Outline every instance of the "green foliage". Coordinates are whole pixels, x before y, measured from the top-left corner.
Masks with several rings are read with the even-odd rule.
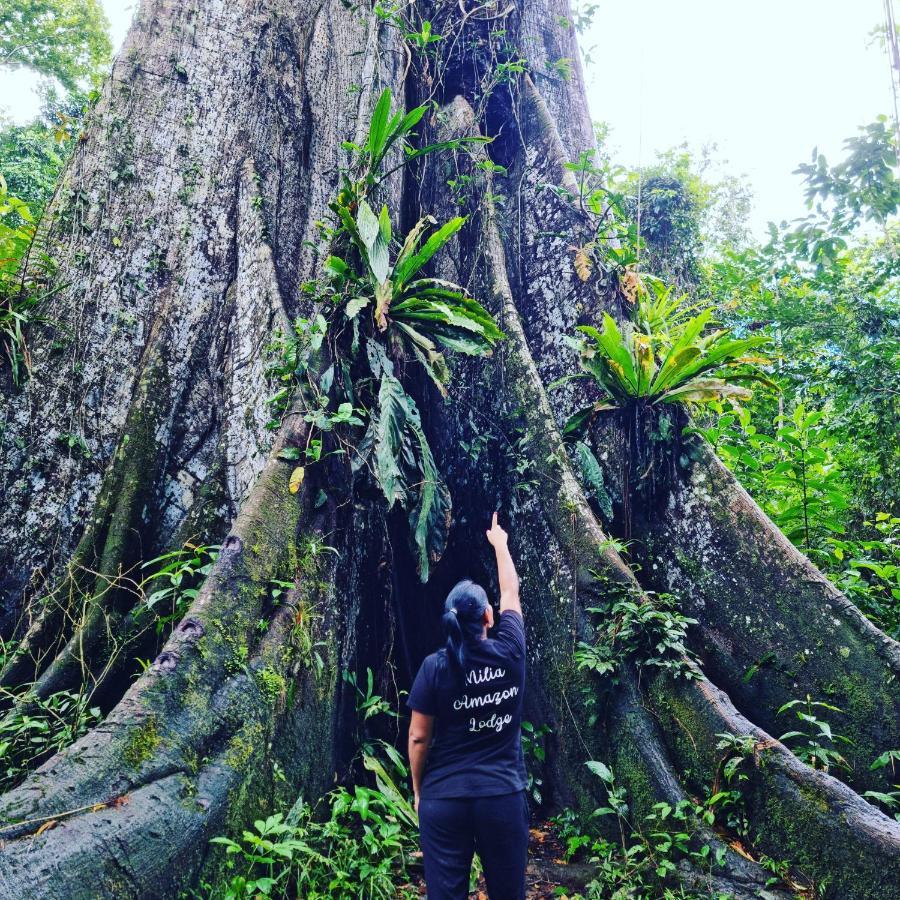
[[[715,147],[704,147],[698,158],[684,146],[660,154],[657,162],[638,171],[628,171],[610,161],[605,151],[609,128],[601,124],[597,136],[600,149],[583,152],[565,167],[576,174],[579,187],[578,203],[597,220],[597,238],[576,251],[576,268],[584,281],[595,264],[619,274],[624,293],[634,300],[629,281],[639,277],[638,270],[660,277],[680,291],[694,291],[703,281],[702,261],[705,252],[747,241],[746,219],[750,208],[749,187],[740,179],[726,174],[713,178]],[[563,188],[555,191],[568,194]]]
[[[536,804],[540,805],[543,798],[542,794],[543,782],[542,770],[546,757],[545,739],[552,731],[549,725],[545,724],[537,727],[529,721],[523,720],[521,724],[521,741],[527,776],[527,784],[526,789]]]
[[[602,781],[607,797],[607,804],[595,810],[584,820],[570,810],[565,810],[553,820],[565,845],[565,859],[586,858],[595,868],[595,874],[584,895],[574,893],[573,900],[600,900],[611,897],[627,897],[639,900],[714,898],[724,900],[724,895],[707,892],[697,893],[681,885],[679,863],[686,862],[700,872],[712,872],[724,863],[724,846],[715,849],[700,838],[700,829],[715,824],[715,803],[696,803],[687,799],[674,805],[662,802],[653,805],[652,810],[638,823],[631,821],[627,792],[617,781],[613,771],[601,761],[588,760],[585,765]],[[610,840],[600,823],[613,821],[618,840]]]
[[[719,767],[724,784],[717,778],[710,795],[706,802],[707,807],[713,809],[720,823],[743,841],[749,841],[751,837],[749,819],[740,787],[748,778],[746,762],[758,752],[759,745],[753,735],[736,735],[728,733],[716,734],[719,739],[715,749],[726,752]]]
[[[596,263],[604,271],[622,274],[632,269],[638,262],[641,246],[636,223],[629,214],[627,192],[616,189],[617,182],[624,170],[610,165],[609,161],[592,149],[580,153],[577,159],[565,164],[565,168],[575,175],[578,191],[575,197],[567,188],[560,186],[546,186],[550,190],[572,202],[577,202],[581,209],[592,216],[596,223],[596,237],[581,248],[575,248],[575,264],[577,273],[582,280],[587,281]]]
[[[257,685],[269,705],[275,706],[281,698],[286,694],[287,686],[284,677],[270,666],[267,666],[256,671],[254,676]]]
[[[879,511],[873,521],[864,521],[860,529],[861,534],[853,539],[829,537],[830,553],[818,558],[824,561],[828,575],[874,623],[896,640],[900,640],[900,518]]]
[[[601,607],[592,607],[588,611],[597,615],[599,619],[593,643],[580,642],[575,657],[578,668],[593,671],[601,675],[615,675],[623,664],[631,661],[640,668],[660,669],[673,677],[695,678],[698,674],[694,655],[686,646],[687,628],[698,621],[680,614],[676,598],[671,594],[647,592],[639,601],[631,598],[616,599]]]
[[[754,850],[741,787],[746,780],[745,762],[761,750],[752,736],[720,734],[717,749],[725,752],[714,783],[706,792],[705,799],[686,799],[673,804],[658,801],[639,822],[632,818],[627,790],[619,784],[612,769],[601,761],[589,760],[584,764],[602,781],[608,802],[583,818],[568,808],[552,820],[565,847],[565,859],[587,859],[595,868],[595,879],[587,885],[586,894],[569,894],[573,900],[604,900],[609,897],[642,900],[727,900],[732,894],[720,894],[692,878],[691,887],[683,885],[681,876],[686,864],[694,875],[704,873],[714,876],[726,861],[726,842],[773,873],[765,887],[789,887],[805,896],[818,896],[815,889],[786,862],[774,860]],[[712,832],[719,836],[718,844],[708,843]]]
[[[573,59],[566,57],[562,57],[552,61],[548,61],[547,66],[548,72],[565,81],[571,80],[573,69]]]
[[[45,100],[45,111],[42,117],[26,125],[9,124],[0,129],[0,172],[6,180],[10,194],[24,199],[35,214],[43,210],[55,190],[58,177],[73,145],[72,131],[76,129],[81,116],[75,97],[66,102],[61,102],[51,95]],[[80,104],[87,103],[87,97],[79,95]]]
[[[849,232],[864,222],[874,222],[882,226],[900,210],[900,180],[897,176],[897,156],[893,123],[883,114],[872,123],[860,129],[860,134],[845,141],[846,155],[840,163],[830,167],[824,156],[814,149],[811,163],[801,164],[795,172],[804,176],[808,204],[827,222],[827,232],[834,235]],[[824,230],[804,227],[798,235],[807,256],[815,261],[823,257],[833,258],[836,251],[847,245],[838,238],[806,242],[811,233],[819,237]]]
[[[603,392],[604,399],[572,415],[565,428],[566,434],[577,431],[597,413],[605,410],[674,403],[704,404],[725,399],[736,402],[748,400],[752,392],[744,385],[754,381],[768,383],[757,367],[764,360],[748,354],[768,341],[764,336],[733,338],[727,329],[707,330],[713,315],[711,308],[690,317],[684,317],[680,303],[673,302],[670,290],[655,287],[641,296],[637,305],[634,323],[625,323],[621,329],[608,313],[604,313],[602,330],[591,326],[578,326],[584,337],[573,343],[579,352],[581,367]]]
[[[0,174],[0,343],[11,368],[14,383],[19,384],[30,369],[30,359],[25,334],[28,325],[43,318],[39,310],[40,304],[50,296],[49,282],[55,271],[55,263],[49,255],[36,248],[32,251],[28,271],[22,271],[25,257],[32,248],[35,231],[34,218],[27,204],[9,193],[5,179]]]
[[[613,514],[612,499],[607,489],[602,467],[590,447],[582,441],[577,441],[574,446],[574,450],[586,487],[585,496],[596,503],[600,511],[607,521],[612,520]]]
[[[5,179],[0,174],[0,272],[6,285],[17,278],[20,263],[30,245],[34,235],[34,218],[26,202],[10,193]]]
[[[0,790],[5,791],[17,784],[22,778],[48,758],[68,746],[102,720],[100,708],[90,706],[87,694],[68,691],[59,691],[44,699],[34,699],[29,712],[14,712],[0,717]]]
[[[825,414],[822,410],[809,411],[798,403],[790,417],[776,418],[774,435],[758,431],[748,424],[745,429],[746,440],[736,444],[720,443],[719,447],[724,459],[738,471],[748,488],[764,496],[764,508],[789,538],[808,552],[823,549],[830,536],[843,533],[842,514],[847,506],[845,482],[832,453],[836,442],[824,422]]]
[[[740,187],[732,178],[711,179],[708,158],[674,150],[640,173],[625,173],[604,162],[613,189],[625,196],[619,207],[624,221],[635,220],[637,183],[642,189],[641,267],[687,288],[696,307],[712,306],[721,323],[739,336],[767,336],[770,340],[768,376],[778,390],[764,383],[738,408],[728,408],[722,398],[695,408],[691,431],[702,433],[772,519],[880,627],[895,636],[899,630],[896,526],[889,525],[900,501],[900,447],[895,434],[900,412],[900,314],[898,307],[898,197],[895,137],[888,121],[880,118],[847,142],[844,157],[832,165],[816,152],[811,163],[800,167],[812,213],[794,225],[771,226],[767,241],[749,243],[738,213],[744,206]],[[621,289],[630,300],[653,288],[654,281],[627,264],[619,269]],[[579,250],[603,258],[603,243]],[[665,326],[664,308],[647,334]],[[587,184],[593,176],[590,165],[578,166],[584,171]],[[728,220],[729,207],[738,217]]]
[[[153,755],[160,743],[160,737],[155,716],[151,715],[139,726],[132,730],[128,743],[123,752],[123,757],[125,761],[131,768],[138,769]]]
[[[640,208],[640,234],[645,250],[643,267],[683,290],[694,291],[702,282],[704,256],[728,246],[746,243],[748,235],[745,221],[750,209],[750,189],[740,178],[718,171],[721,165],[716,159],[714,145],[702,147],[697,154],[682,145],[659,154],[654,163],[620,178],[622,191],[627,193],[629,215],[636,222]]]
[[[109,25],[99,0],[0,0],[0,66],[11,68],[28,67],[43,75],[55,77],[68,89],[73,89],[85,79],[96,78],[111,59],[112,48],[108,33]]]
[[[350,791],[345,788],[334,790],[324,798],[327,815],[326,821],[317,821],[315,808],[299,798],[287,815],[276,813],[254,823],[252,830],[244,830],[239,841],[222,836],[213,838],[212,843],[224,846],[231,875],[224,894],[215,894],[227,898],[289,898],[301,896],[313,900],[336,897],[397,898],[418,896],[412,887],[397,887],[408,883],[407,867],[418,844],[414,811],[380,761],[367,757],[367,766],[376,771],[381,787],[373,788],[357,785]]]
[[[900,822],[900,784],[893,784],[894,790],[890,791],[865,791],[862,796],[870,798],[883,806],[888,813],[893,813],[895,819]],[[890,766],[892,778],[896,781],[898,765],[900,765],[900,750],[893,749],[880,754],[869,767],[872,771]]]
[[[432,23],[425,19],[421,24],[420,29],[416,32],[411,31],[404,34],[404,38],[421,51],[423,51],[431,44],[442,40],[442,36],[432,33]]]
[[[56,267],[54,261],[44,248],[34,244],[36,225],[55,187],[60,171],[74,143],[74,133],[92,96],[75,92],[61,100],[52,88],[45,91],[43,116],[26,126],[7,125],[0,129],[0,343],[11,370],[14,384],[20,384],[30,370],[30,358],[26,339],[27,325],[45,320],[40,307],[58,288],[50,288]]]
[[[441,477],[422,427],[418,409],[393,373],[393,366],[377,344],[371,344],[370,349],[374,367],[380,371],[377,410],[372,413],[368,429],[356,450],[353,467],[369,466],[387,501],[389,509],[397,502],[408,511],[411,534],[418,552],[418,570],[422,581],[427,581],[430,564],[441,557],[449,529],[451,504],[449,492]]]
[[[795,729],[782,734],[778,739],[790,745],[790,749],[795,755],[813,768],[828,772],[830,767],[837,767],[851,772],[851,766],[843,756],[832,746],[835,742],[852,743],[850,739],[842,735],[833,733],[830,724],[816,714],[818,709],[841,713],[839,708],[820,701],[813,701],[808,694],[805,699],[793,699],[779,708],[777,715],[790,711],[801,724]]]
[[[409,883],[408,868],[418,848],[418,818],[409,792],[405,786],[410,773],[395,746],[368,736],[368,727],[375,715],[398,716],[392,705],[374,691],[374,672],[367,668],[366,685],[361,688],[354,673],[344,671],[343,678],[357,693],[357,711],[365,733],[360,740],[362,764],[370,779],[369,785],[359,783],[350,788],[340,786],[312,806],[300,796],[286,814],[279,812],[254,823],[253,828],[243,831],[240,841],[222,835],[211,840],[225,848],[227,870],[230,874],[225,892],[215,892],[216,897],[239,898],[272,897],[281,900],[298,897],[320,900],[333,897],[414,898],[418,894]],[[212,889],[206,884],[206,896],[213,896]]]
[[[392,324],[399,330],[398,336],[421,363],[440,390],[445,393],[449,375],[445,362],[436,345],[472,355],[486,355],[503,335],[487,312],[459,286],[436,278],[418,277],[420,272],[462,227],[465,219],[457,217],[443,225],[422,244],[426,228],[437,224],[431,215],[421,219],[407,235],[392,266],[388,263],[391,234],[390,218],[385,205],[377,217],[366,201],[361,199],[355,219],[348,208],[339,203],[332,204],[365,267],[361,278],[344,259],[333,255],[325,262],[326,270],[344,299],[346,316],[352,320],[363,309],[370,307],[376,329],[383,334]]]
[[[459,149],[468,145],[484,144],[488,139],[477,137],[463,138],[416,147],[412,143],[415,129],[428,109],[427,105],[418,106],[406,113],[399,111],[391,114],[391,92],[386,88],[381,94],[373,110],[367,137],[362,146],[348,140],[341,145],[355,156],[352,172],[344,175],[342,186],[336,202],[350,211],[387,177],[407,162],[441,150]],[[394,167],[385,171],[383,164],[393,148],[399,148],[404,156]],[[429,24],[427,37],[437,38],[431,34]]]
[[[810,413],[800,404],[788,420],[775,417],[772,434],[758,431],[747,410],[726,413],[719,409],[714,424],[689,429],[703,435],[777,525],[817,563],[827,576],[879,627],[894,638],[900,635],[900,520],[884,511],[857,523],[848,522],[853,486],[837,459],[848,449],[840,444],[834,421],[820,411]]]
[[[894,424],[900,415],[900,314],[898,309],[896,235],[892,225],[884,237],[861,239],[824,268],[811,268],[799,250],[791,248],[787,235],[775,232],[767,245],[729,254],[709,268],[708,288],[724,319],[735,327],[758,330],[771,334],[776,367],[773,376],[782,392],[781,404],[765,392],[758,392],[750,409],[761,430],[772,433],[769,425],[784,408],[789,416],[796,405],[826,412],[823,424],[835,442],[834,457],[847,477],[851,502],[845,519],[859,521],[878,509],[891,510],[900,499],[900,445],[894,438]]]
[[[444,548],[450,523],[451,501],[423,429],[418,407],[402,382],[407,361],[417,361],[445,397],[451,377],[442,350],[485,356],[503,336],[491,317],[463,287],[423,273],[465,223],[459,216],[439,227],[433,217],[425,216],[399,241],[395,239],[387,205],[376,214],[370,201],[386,176],[383,165],[392,148],[402,148],[403,162],[437,151],[463,148],[466,140],[450,141],[414,148],[410,140],[427,107],[391,114],[391,91],[383,91],[373,111],[367,136],[363,144],[345,143],[354,160],[342,177],[342,188],[330,205],[336,221],[320,225],[331,251],[324,264],[323,277],[302,287],[319,306],[313,317],[296,322],[294,336],[276,341],[277,360],[268,373],[282,385],[269,401],[278,417],[270,424],[275,427],[301,383],[307,404],[305,419],[313,425],[303,454],[308,465],[333,452],[348,456],[351,472],[367,472],[384,496],[389,510],[398,505],[406,512],[420,577],[425,581]],[[314,364],[327,350],[333,363],[316,378]],[[300,448],[285,448],[292,458],[300,459]],[[323,453],[325,437],[333,434],[329,452]],[[353,429],[366,426],[361,436]]]
[[[154,620],[157,634],[162,634],[167,627],[181,620],[196,597],[201,586],[217,557],[219,549],[218,545],[212,546],[195,545],[189,542],[181,548],[161,555],[142,564],[142,570],[153,570],[140,583],[138,589],[142,601],[139,607],[139,615],[150,616]]]
[[[374,674],[371,668],[367,667],[366,672],[366,686],[363,690],[358,683],[356,673],[345,670],[342,674],[343,679],[354,688],[357,695],[356,710],[358,715],[365,721],[378,714],[383,714],[397,718],[397,714],[393,709],[390,703],[382,696],[374,692]]]

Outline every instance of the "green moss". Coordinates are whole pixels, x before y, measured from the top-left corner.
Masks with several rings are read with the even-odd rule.
[[[245,726],[236,734],[229,741],[225,756],[225,763],[232,768],[238,770],[245,766],[255,753],[263,745],[264,732],[262,727],[257,721]]]
[[[681,773],[685,781],[697,788],[710,784],[715,776],[719,759],[715,747],[717,742],[714,732],[690,698],[689,689],[661,675],[656,677],[650,689],[654,712],[664,723],[664,728],[674,745]]]
[[[192,775],[196,776],[199,772],[201,767],[201,761],[197,752],[188,748],[183,754],[183,758],[187,772]]]
[[[638,749],[631,739],[618,740],[611,764],[616,780],[625,787],[628,793],[628,802],[635,820],[640,819],[652,812],[654,803],[658,801],[659,797],[647,773],[646,765]]]
[[[270,665],[255,672],[255,681],[266,701],[269,705],[274,706],[286,690],[286,683],[284,677],[276,671]]]
[[[132,768],[138,769],[153,755],[161,740],[157,730],[156,717],[151,715],[146,721],[132,732],[123,754],[124,761]]]
[[[236,674],[244,668],[247,662],[249,655],[249,648],[247,642],[242,638],[236,638],[227,634],[223,637],[231,652],[225,662],[225,669],[228,674]]]

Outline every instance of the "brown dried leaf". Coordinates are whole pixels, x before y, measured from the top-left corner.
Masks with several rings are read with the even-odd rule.
[[[641,275],[630,266],[621,271],[619,277],[619,281],[622,292],[627,300],[632,304],[636,303],[641,293],[645,290]]]
[[[575,249],[575,269],[577,274],[581,281],[585,282],[589,280],[591,273],[592,266],[590,257],[583,246]]]
[[[755,861],[753,856],[748,853],[748,852],[738,840],[733,840],[729,842],[729,846],[740,855],[749,860]]]

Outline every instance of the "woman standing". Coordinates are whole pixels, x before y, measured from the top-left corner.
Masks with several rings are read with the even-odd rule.
[[[526,649],[518,577],[507,546],[507,533],[498,525],[496,511],[486,536],[496,553],[500,591],[499,623],[493,639],[486,637],[495,620],[484,589],[468,580],[459,582],[447,597],[443,622],[447,645],[424,659],[406,702],[412,711],[409,735],[409,755],[429,900],[465,900],[473,855],[476,850],[482,863],[490,900],[523,900],[528,832],[527,782],[520,736]]]

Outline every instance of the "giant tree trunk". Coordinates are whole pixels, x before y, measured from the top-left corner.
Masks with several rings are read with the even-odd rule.
[[[103,723],[0,798],[0,890],[4,896],[172,896],[218,865],[208,837],[239,826],[284,795],[314,796],[342,777],[352,752],[353,706],[341,691],[340,669],[394,666],[402,685],[436,642],[440,598],[462,574],[493,580],[481,533],[488,513],[499,504],[510,518],[531,646],[527,716],[554,727],[547,781],[554,806],[596,802],[585,758],[607,760],[629,788],[635,810],[700,794],[718,777],[717,733],[752,735],[757,747],[745,793],[758,850],[796,863],[810,879],[830,878],[829,897],[874,897],[900,882],[900,827],[854,792],[885,784],[867,766],[877,753],[900,746],[898,646],[873,627],[790,546],[704,446],[670,447],[653,490],[635,493],[629,429],[614,418],[598,425],[590,438],[615,497],[613,520],[600,524],[583,493],[557,430],[579,398],[571,385],[548,398],[544,387],[575,365],[563,338],[575,324],[622,311],[614,283],[576,277],[571,250],[594,237],[587,215],[547,185],[574,187],[563,163],[594,145],[578,63],[566,79],[554,61],[578,58],[565,3],[527,2],[505,8],[436,3],[427,16],[443,39],[437,55],[414,54],[393,25],[342,3],[233,2],[193,4],[144,2],[40,234],[61,263],[47,324],[29,335],[35,373],[21,393],[6,387],[2,412],[2,631],[22,641],[0,678],[7,687],[33,681],[37,696],[86,685],[107,713]],[[480,174],[465,200],[472,217],[442,266],[493,311],[508,338],[491,359],[456,361],[449,402],[423,383],[415,386],[425,426],[454,497],[454,518],[447,549],[427,585],[418,585],[399,519],[341,477],[343,469],[321,465],[293,495],[281,447],[303,445],[307,424],[292,410],[273,439],[267,431],[265,349],[277,328],[310,311],[297,287],[317,275],[325,252],[317,230],[346,159],[340,142],[360,136],[375,95],[386,85],[410,104],[436,100],[428,133],[492,135],[487,153],[509,172],[503,180]],[[571,653],[592,632],[588,611],[612,586],[621,591],[672,590],[700,621],[694,637],[708,681],[643,680],[627,670],[613,691],[575,669]],[[139,564],[188,539],[222,543],[221,553],[192,607],[142,677],[130,682],[132,660],[151,645],[136,624],[131,578]],[[778,705],[809,692],[846,710],[854,770],[846,784],[802,764],[772,737]],[[449,214],[448,177],[477,174],[468,160],[445,154],[399,170],[388,184],[391,209],[409,224],[424,213]],[[759,896],[768,874],[730,850],[707,884],[740,896]],[[606,534],[632,538],[635,572],[612,548]],[[497,64],[515,58],[529,65],[510,81],[491,79]],[[295,582],[287,603],[272,603],[272,580]],[[317,640],[327,648],[320,667],[304,649]],[[587,716],[583,692],[597,697],[598,721]]]

